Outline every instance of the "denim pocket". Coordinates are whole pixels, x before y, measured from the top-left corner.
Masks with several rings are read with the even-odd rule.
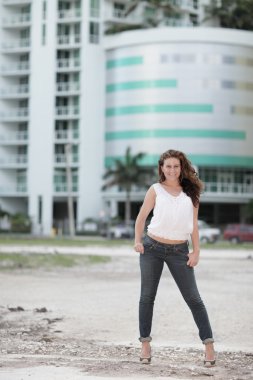
[[[175,247],[175,250],[176,252],[187,256],[189,254],[189,250],[188,245],[187,243],[183,245],[179,244],[181,245],[179,247]]]
[[[144,249],[147,249],[151,250],[155,247],[155,243],[151,241],[151,239],[147,236],[145,236],[143,242]]]

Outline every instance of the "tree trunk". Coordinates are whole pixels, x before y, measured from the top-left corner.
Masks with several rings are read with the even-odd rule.
[[[67,187],[68,211],[69,229],[69,233],[71,237],[75,237],[75,233],[74,212],[73,206],[72,187],[72,182],[71,163],[71,144],[67,143],[65,146],[66,166],[66,171]]]
[[[125,224],[128,225],[130,224],[131,212],[131,206],[130,195],[130,191],[126,191],[126,195],[125,208]]]

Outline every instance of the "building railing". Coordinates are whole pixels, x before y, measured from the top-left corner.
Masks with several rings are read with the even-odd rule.
[[[58,59],[57,62],[57,68],[61,69],[70,68],[75,68],[80,67],[80,59],[78,58],[71,58],[67,59]]]
[[[79,106],[58,106],[60,107],[56,107],[56,115],[59,116],[63,116],[78,115],[79,113]]]
[[[57,164],[66,164],[66,155],[62,153],[58,154],[56,153],[54,158],[54,162]],[[79,161],[79,155],[77,154],[71,154],[70,156],[70,160],[72,164],[78,163]]]
[[[57,41],[58,45],[72,45],[79,44],[81,41],[81,36],[76,34],[74,35],[58,35],[57,37]]]
[[[93,34],[95,35],[91,34],[90,33],[89,40],[90,42],[94,44],[98,44],[99,42],[99,35]]]
[[[218,193],[234,195],[249,194],[253,194],[253,184],[239,183],[233,183],[209,182],[205,182],[205,186],[204,193]]]
[[[177,19],[172,17],[170,18],[165,18],[162,23],[163,25],[177,27],[192,27],[193,25],[193,23],[191,21],[183,19]]]
[[[126,21],[130,24],[142,23],[143,19],[140,15],[133,12],[130,14],[126,16],[126,14],[124,10],[116,9],[109,9],[105,12],[104,17],[105,21],[109,21],[113,20],[122,21],[126,22]]]
[[[21,14],[16,14],[10,17],[6,18],[5,18],[2,20],[3,26],[9,25],[13,25],[13,26],[21,24],[21,25],[24,24],[28,23],[31,21],[31,17],[30,13],[23,13]]]
[[[253,184],[239,183],[226,183],[228,184],[217,182],[205,182],[205,186],[203,196],[221,197],[226,198],[226,197],[243,198],[252,199],[253,195]],[[122,197],[125,197],[125,190],[119,189],[116,186],[106,191],[106,195],[110,197],[115,198],[122,199]],[[138,200],[145,195],[146,189],[138,187],[134,187],[132,190],[132,200]]]
[[[10,133],[7,135],[0,135],[0,145],[1,143],[14,142],[27,141],[28,139],[28,131],[19,131],[11,133]]]
[[[26,164],[27,162],[27,155],[23,154],[21,156],[21,154],[19,155],[14,155],[7,157],[0,157],[0,165],[5,165]]]
[[[13,73],[18,72],[22,73],[24,71],[28,71],[30,68],[30,63],[28,62],[19,62],[15,63],[11,63],[7,66],[3,66],[1,67],[1,71],[4,75],[4,73],[15,72]]]
[[[14,85],[9,87],[5,89],[1,89],[0,94],[0,95],[4,96],[5,95],[25,95],[29,93],[29,86],[28,84],[24,84],[22,85],[17,85],[19,86]]]
[[[29,111],[29,109],[27,108],[16,108],[18,109],[14,109],[7,112],[0,112],[0,119],[3,120],[15,118],[21,118],[28,117]]]
[[[9,195],[13,194],[26,193],[27,191],[27,185],[25,184],[17,184],[16,186],[2,187],[0,187],[0,194],[4,194]]]
[[[72,92],[79,91],[80,89],[80,84],[77,82],[58,82],[56,85],[56,91],[59,92]]]
[[[81,16],[81,9],[79,8],[75,8],[77,9],[63,10],[58,11],[58,18],[61,19],[71,19],[80,18]]]
[[[74,131],[72,132],[65,130],[57,130],[59,131],[55,131],[55,139],[58,140],[65,140],[63,141],[70,140],[74,140],[79,138],[79,134],[78,131]]]
[[[2,44],[2,46],[3,50],[10,50],[21,49],[30,47],[30,39],[24,38],[22,38],[22,39],[14,41],[8,41]]]
[[[30,4],[32,0],[2,0],[2,3],[5,4],[9,5],[14,4],[22,5],[25,4]]]
[[[194,8],[194,4],[192,0],[172,0],[171,3],[171,5],[174,5],[178,7],[181,7]]]
[[[67,193],[68,191],[68,189],[67,184],[63,183],[61,184],[54,184],[54,191],[58,193],[59,192],[63,193]],[[76,184],[72,184],[72,191],[73,193],[78,192],[78,186]]]

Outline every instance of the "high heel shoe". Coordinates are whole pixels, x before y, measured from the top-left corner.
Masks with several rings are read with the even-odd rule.
[[[214,359],[215,360],[210,360],[204,359],[204,366],[208,368],[213,367],[216,365],[216,360]]]
[[[149,357],[140,357],[140,360],[141,364],[150,364],[151,362],[151,356]]]
[[[140,360],[141,364],[150,364],[151,362],[151,349],[150,351],[150,355],[147,357],[143,357],[141,353]]]

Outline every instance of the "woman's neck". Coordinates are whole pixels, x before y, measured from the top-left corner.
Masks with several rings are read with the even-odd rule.
[[[168,187],[172,187],[176,188],[181,187],[180,183],[177,181],[168,181],[164,180],[166,181],[162,182],[162,184]]]

